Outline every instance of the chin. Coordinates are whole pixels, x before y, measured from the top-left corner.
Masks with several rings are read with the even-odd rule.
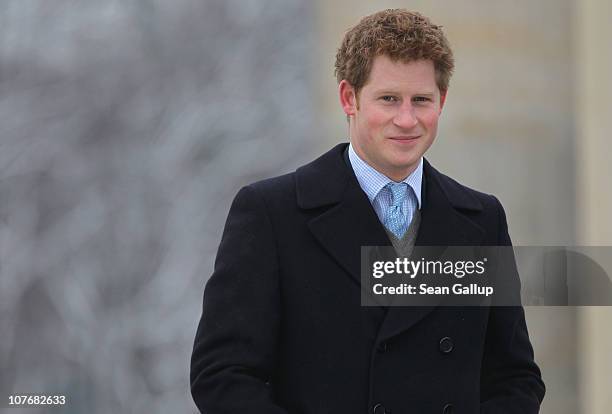
[[[410,157],[409,159],[405,158],[400,160],[393,160],[396,161],[389,164],[397,171],[402,171],[408,169],[409,169],[414,166],[418,163],[421,157],[419,156],[415,156],[417,157]]]

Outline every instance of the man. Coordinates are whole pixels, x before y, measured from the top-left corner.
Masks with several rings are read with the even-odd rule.
[[[296,172],[246,186],[236,196],[228,217],[212,275],[205,289],[203,311],[192,355],[191,380],[193,398],[202,413],[293,413],[297,414],[346,413],[402,414],[411,413],[538,413],[545,387],[533,358],[522,307],[365,307],[360,304],[360,247],[392,245],[398,250],[420,245],[510,245],[504,211],[495,197],[466,188],[435,170],[423,157],[435,137],[453,66],[452,54],[442,30],[420,14],[401,10],[388,10],[366,17],[347,33],[337,54],[336,67],[341,105],[349,120],[350,145],[341,144]]]

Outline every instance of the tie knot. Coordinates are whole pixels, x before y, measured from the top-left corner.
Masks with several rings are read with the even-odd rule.
[[[408,186],[406,183],[401,183],[389,182],[386,187],[391,191],[392,197],[392,206],[399,206],[403,203],[406,198],[407,194]]]

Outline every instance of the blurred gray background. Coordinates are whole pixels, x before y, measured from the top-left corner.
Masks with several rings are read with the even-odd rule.
[[[0,353],[0,406],[5,406],[8,393],[39,392],[66,394],[70,402],[64,413],[146,413],[195,412],[188,386],[189,358],[201,305],[203,286],[209,275],[229,204],[240,185],[288,170],[316,155],[312,144],[321,138],[314,131],[311,59],[313,46],[313,6],[307,1],[29,1],[3,1],[0,12]]]
[[[609,144],[612,55],[610,48],[612,7],[606,0],[557,0],[500,2],[465,0],[458,2],[427,1],[219,0],[132,1],[4,0],[0,6],[0,401],[5,408],[8,394],[30,392],[67,395],[70,404],[55,413],[141,413],[196,412],[189,393],[188,374],[192,341],[200,314],[203,285],[209,277],[230,201],[242,184],[293,170],[347,137],[346,122],[337,102],[333,70],[334,54],[345,30],[362,16],[386,7],[406,7],[422,12],[444,26],[458,61],[437,141],[428,156],[434,165],[470,186],[496,194],[504,204],[515,245],[612,244],[610,179],[612,155]],[[527,308],[531,338],[548,387],[543,413],[605,414],[612,404],[612,337],[610,308]],[[46,411],[19,409],[19,413]]]

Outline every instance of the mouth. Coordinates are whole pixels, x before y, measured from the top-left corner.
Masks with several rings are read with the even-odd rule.
[[[412,142],[416,140],[422,136],[418,135],[416,136],[401,136],[389,137],[389,139],[398,142]]]

